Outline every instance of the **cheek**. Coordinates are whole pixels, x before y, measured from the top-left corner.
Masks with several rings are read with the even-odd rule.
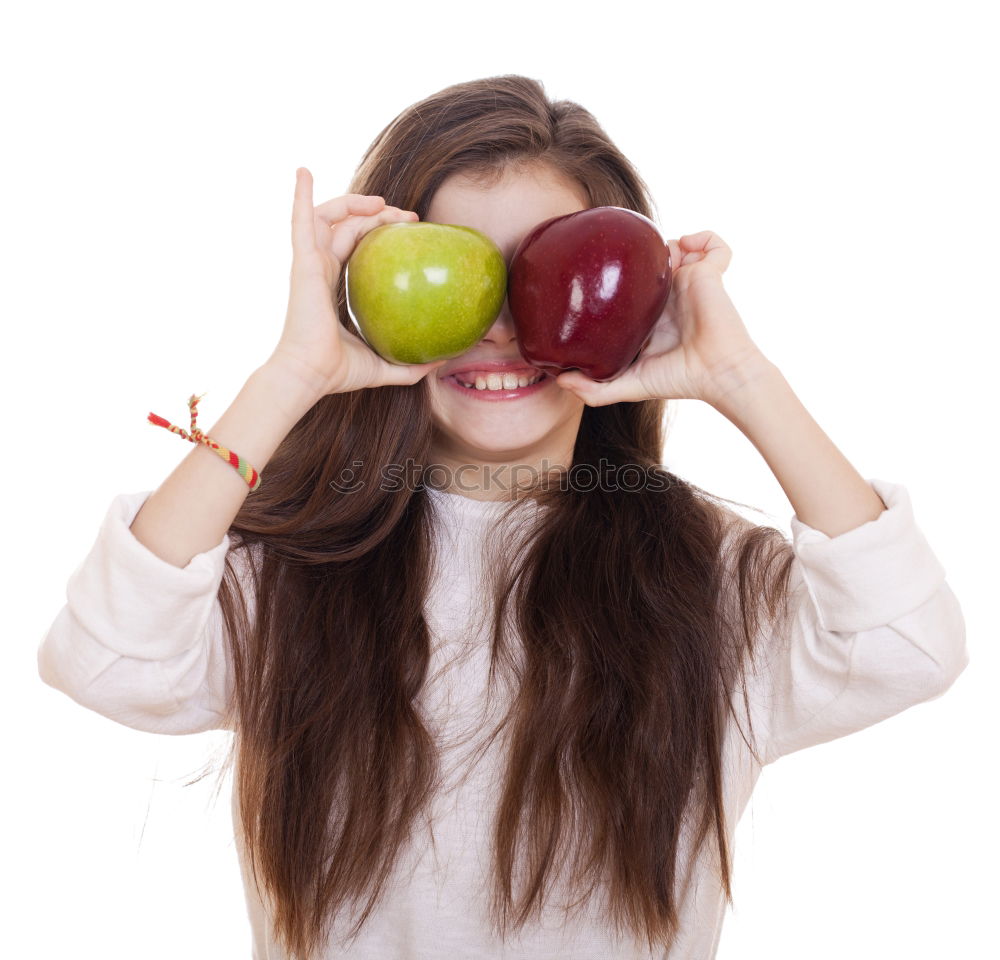
[[[432,420],[435,426],[440,426],[448,419],[447,394],[443,386],[436,380],[433,381],[427,380],[427,388]]]

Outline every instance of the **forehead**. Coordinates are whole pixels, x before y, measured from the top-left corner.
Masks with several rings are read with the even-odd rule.
[[[508,168],[500,179],[483,179],[465,174],[454,174],[446,179],[437,190],[428,209],[426,220],[472,227],[490,236],[503,252],[505,257],[509,257],[522,236],[538,223],[549,218],[585,209],[590,205],[583,186],[550,168],[537,166]]]

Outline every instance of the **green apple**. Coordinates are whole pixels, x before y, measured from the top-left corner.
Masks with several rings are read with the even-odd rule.
[[[488,236],[470,227],[421,221],[382,224],[363,236],[347,262],[345,282],[349,312],[364,340],[388,362],[415,364],[458,356],[480,340],[494,322],[506,296],[507,272],[502,252]]]

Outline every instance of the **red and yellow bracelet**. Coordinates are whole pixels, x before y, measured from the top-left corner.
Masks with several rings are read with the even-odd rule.
[[[194,443],[203,443],[236,469],[248,484],[251,492],[259,488],[261,481],[261,476],[250,464],[236,453],[219,444],[208,436],[196,425],[197,415],[197,405],[203,395],[199,396],[193,395],[187,400],[191,415],[191,426],[190,433],[150,411],[146,420],[154,425],[163,427]]]

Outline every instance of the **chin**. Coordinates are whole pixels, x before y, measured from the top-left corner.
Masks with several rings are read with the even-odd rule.
[[[548,390],[535,396],[509,402],[482,402],[454,396],[451,388],[435,383],[430,391],[434,424],[440,440],[451,456],[475,461],[484,458],[506,462],[523,456],[546,455],[546,450],[557,437],[564,436],[569,429],[575,430],[582,412],[582,401],[551,383]]]
[[[435,427],[454,456],[464,449],[470,459],[479,459],[482,454],[501,460],[512,459],[503,455],[508,453],[514,456],[545,444],[546,438],[557,432],[562,419],[557,417],[520,416],[514,411],[497,411],[496,413],[468,414],[458,420],[454,416],[435,417]]]

